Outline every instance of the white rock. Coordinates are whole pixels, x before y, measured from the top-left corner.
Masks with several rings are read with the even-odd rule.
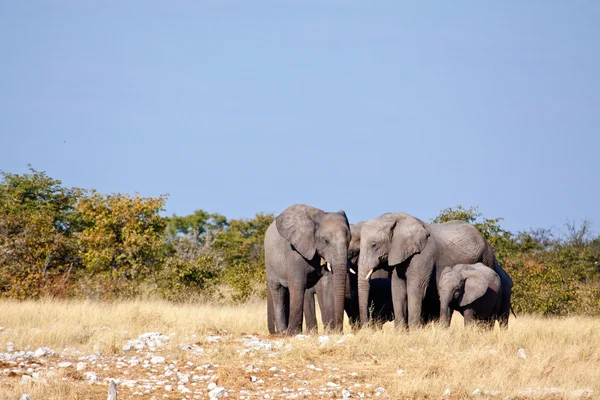
[[[215,399],[223,397],[227,395],[225,388],[221,387],[217,387],[209,392],[209,398],[211,399]]]
[[[344,399],[349,398],[351,397],[351,393],[347,390],[343,390],[342,392],[342,396]]]
[[[525,359],[527,358],[527,356],[525,352],[525,349],[523,348],[519,348],[517,352],[519,357]]]
[[[400,370],[397,370],[397,375],[401,375],[405,374],[406,371],[402,369],[398,369]]]
[[[23,394],[20,398],[20,400],[31,400],[30,396],[27,394]]]
[[[191,390],[187,388],[183,385],[178,385],[178,388],[179,392],[184,393],[190,393],[191,391]]]
[[[318,341],[320,345],[326,345],[330,340],[329,336],[319,336]]]
[[[278,367],[274,366],[270,368],[269,367],[269,371],[278,371],[279,369]]]
[[[376,392],[380,393],[384,393],[385,392],[385,388],[381,387],[377,387],[379,388],[376,388]]]
[[[84,373],[84,378],[90,383],[95,383],[97,380],[98,379],[96,373],[91,371],[89,371]]]
[[[47,347],[41,347],[34,351],[34,357],[40,357],[47,356],[51,356],[56,354],[53,350]]]
[[[303,340],[309,338],[310,336],[302,334],[299,334],[294,337],[299,340]]]
[[[344,343],[344,339],[343,337],[341,338],[335,342],[337,343],[335,344],[342,344]]]
[[[471,396],[477,396],[481,394],[481,390],[478,388],[476,388],[471,394]]]
[[[165,362],[165,358],[161,356],[153,356],[150,361],[152,364],[156,364],[163,363]]]
[[[22,384],[26,384],[34,380],[33,379],[31,376],[24,374],[21,377],[20,383]]]
[[[209,343],[216,343],[220,341],[221,341],[221,336],[213,335],[209,335],[211,336],[207,336],[206,341]]]
[[[443,396],[447,396],[451,395],[452,392],[450,388],[448,386],[443,393]]]
[[[217,388],[217,384],[213,382],[212,382],[208,384],[207,388],[209,391],[214,389]]]
[[[336,383],[332,382],[327,382],[326,386],[327,385],[329,387],[340,387],[340,385]]]
[[[166,390],[164,391],[171,391],[173,390],[173,386],[171,385],[165,385],[164,389]]]
[[[76,369],[77,371],[81,371],[85,369],[87,365],[85,362],[79,362],[78,364],[77,362]]]
[[[67,368],[72,366],[73,364],[70,362],[61,362],[57,364],[59,366],[57,367],[63,368]]]

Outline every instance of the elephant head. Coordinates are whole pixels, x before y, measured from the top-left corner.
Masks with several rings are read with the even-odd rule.
[[[423,222],[416,218],[404,213],[388,213],[374,219],[364,222],[361,227],[360,250],[358,268],[359,303],[361,323],[365,324],[368,320],[368,306],[369,280],[373,271],[386,262],[392,268],[409,260],[415,254],[421,252],[428,242],[429,234]]]
[[[449,325],[451,312],[451,305],[457,308],[461,308],[466,307],[480,298],[490,289],[496,292],[500,292],[500,279],[496,273],[491,269],[480,263],[470,265],[460,264],[451,268],[447,267],[442,271],[438,285],[438,289],[440,297],[440,315],[442,324]]]
[[[364,222],[358,222],[360,223],[350,225],[351,239],[349,244],[348,253],[348,257],[350,264],[350,273],[356,274],[358,267],[358,261],[360,250],[361,232],[361,228]]]
[[[281,236],[287,240],[297,252],[310,262],[318,258],[321,264],[330,268],[333,275],[334,307],[334,316],[333,329],[342,329],[344,310],[344,305],[348,256],[348,247],[351,235],[347,218],[345,212],[330,213],[305,205],[297,204],[286,209],[276,219],[276,226]]]

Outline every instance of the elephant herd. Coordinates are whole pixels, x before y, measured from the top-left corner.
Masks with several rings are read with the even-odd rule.
[[[302,332],[303,317],[308,330],[317,330],[317,324],[314,295],[318,298],[323,324],[326,329],[341,330],[345,311],[353,329],[368,324],[379,327],[385,322],[393,320],[397,328],[413,328],[436,319],[449,326],[453,309],[462,313],[467,325],[476,320],[492,328],[497,319],[501,328],[508,326],[512,280],[498,263],[492,249],[475,227],[465,222],[454,221],[438,224],[428,224],[406,213],[387,213],[367,221],[350,225],[344,211],[326,212],[306,205],[296,204],[283,211],[267,229],[264,244],[267,282],[268,328],[270,333],[295,334]]]

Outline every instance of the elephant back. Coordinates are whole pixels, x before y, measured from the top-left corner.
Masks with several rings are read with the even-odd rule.
[[[457,264],[473,264],[484,261],[484,258],[489,256],[488,253],[489,246],[479,231],[471,224],[461,221],[451,221],[441,224],[429,224],[428,228],[436,242],[438,258],[436,263],[439,268],[452,267]],[[494,268],[494,263],[490,263],[492,264],[487,267]]]

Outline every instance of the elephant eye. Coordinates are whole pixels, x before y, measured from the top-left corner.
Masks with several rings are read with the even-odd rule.
[[[324,239],[324,243],[327,245],[331,244],[330,243],[329,239],[325,238]]]
[[[373,249],[376,248],[377,244],[374,242],[370,244],[372,245],[371,246]]]

